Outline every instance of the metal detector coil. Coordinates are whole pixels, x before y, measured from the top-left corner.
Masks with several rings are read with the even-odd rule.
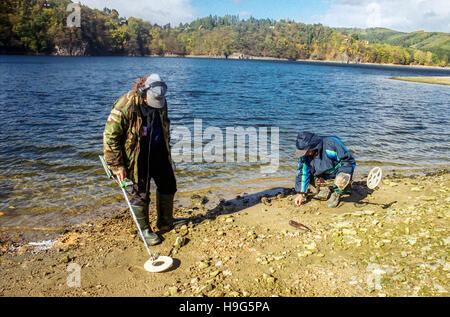
[[[380,167],[375,167],[370,171],[368,176],[367,179],[367,187],[370,189],[375,189],[379,184],[381,180],[383,175],[382,170]]]
[[[144,265],[144,269],[149,272],[156,273],[165,271],[171,267],[173,263],[173,259],[171,257],[165,256],[160,256],[155,259],[149,259]]]

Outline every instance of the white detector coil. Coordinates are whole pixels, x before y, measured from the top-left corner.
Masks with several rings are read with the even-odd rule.
[[[369,173],[367,180],[367,187],[370,189],[375,189],[379,184],[381,180],[383,175],[382,170],[380,167],[374,167]]]
[[[165,271],[171,267],[173,263],[173,259],[171,257],[165,256],[159,256],[158,258],[154,260],[150,259],[144,264],[144,269],[149,272],[156,273]]]

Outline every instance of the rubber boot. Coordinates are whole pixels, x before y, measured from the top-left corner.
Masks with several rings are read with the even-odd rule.
[[[137,223],[142,232],[142,234],[148,245],[155,245],[160,243],[161,239],[156,233],[152,232],[152,231],[149,224],[148,213],[148,207],[144,206],[132,206],[134,212],[136,217]]]
[[[339,205],[340,199],[340,194],[336,192],[333,192],[331,195],[331,196],[327,202],[327,207],[330,208],[335,208]]]
[[[330,196],[331,191],[328,186],[324,186],[326,187],[320,187],[319,190],[318,194],[313,198],[315,198],[322,201],[326,201]]]
[[[188,224],[188,219],[184,218],[173,218],[173,205],[174,195],[160,194],[158,190],[156,193],[157,219],[157,227],[162,231],[166,232],[178,227]]]
[[[319,193],[320,189],[320,188],[315,186],[311,184],[309,184],[307,190],[308,192],[308,189],[310,193],[315,196],[316,195]]]

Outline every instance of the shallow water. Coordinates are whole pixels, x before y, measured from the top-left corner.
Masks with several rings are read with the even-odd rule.
[[[193,132],[194,118],[203,120],[203,130],[209,127],[219,127],[225,135],[225,127],[278,127],[280,132],[280,167],[273,177],[294,177],[296,162],[295,153],[295,139],[298,131],[307,130],[321,134],[339,136],[357,159],[357,171],[362,172],[375,165],[409,171],[449,164],[449,123],[450,87],[390,80],[390,76],[450,76],[450,70],[288,62],[169,58],[75,57],[50,57],[0,56],[0,182],[0,209],[5,215],[0,217],[0,227],[56,227],[81,221],[124,206],[119,190],[106,179],[98,158],[102,151],[102,134],[107,117],[114,101],[129,90],[132,80],[151,72],[158,72],[169,85],[168,100],[172,127],[184,125]],[[181,163],[177,164],[177,179],[180,192],[212,186],[234,186],[244,180],[263,177],[260,170],[261,163]]]

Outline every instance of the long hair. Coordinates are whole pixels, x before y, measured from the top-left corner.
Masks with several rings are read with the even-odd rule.
[[[138,89],[145,86],[145,82],[149,76],[147,75],[148,76],[141,77],[137,79],[133,82],[132,87],[134,92],[138,92]]]

